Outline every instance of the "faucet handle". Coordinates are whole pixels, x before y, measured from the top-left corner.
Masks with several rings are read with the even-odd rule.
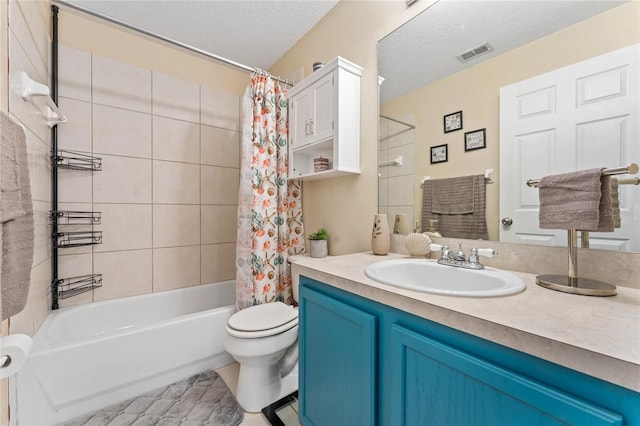
[[[477,249],[477,254],[481,256],[490,257],[497,256],[498,254],[498,252],[493,249],[485,248],[480,248],[482,249]]]

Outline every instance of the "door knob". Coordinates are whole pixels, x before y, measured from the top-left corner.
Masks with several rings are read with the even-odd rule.
[[[505,217],[503,218],[502,218],[501,222],[504,226],[508,226],[512,225],[513,221],[514,220],[510,217]]]

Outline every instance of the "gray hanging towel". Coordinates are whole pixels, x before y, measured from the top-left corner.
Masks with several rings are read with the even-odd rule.
[[[539,224],[541,229],[574,229],[587,231],[610,232],[614,230],[613,210],[608,176],[602,176],[600,167],[592,169],[546,176],[540,179],[539,188],[540,207],[539,212]]]
[[[453,238],[476,239],[488,239],[488,231],[486,223],[486,184],[483,175],[475,175],[455,178],[432,180],[426,180],[423,184],[423,201],[422,216],[423,232],[427,230],[429,219],[437,220],[436,230],[444,237]],[[462,209],[462,203],[457,202],[455,207],[450,208],[449,211],[471,211],[467,213],[454,213],[442,214],[433,212],[434,184],[440,188],[443,182],[450,185],[449,195],[452,199],[463,200],[468,194],[472,194],[473,202],[471,208]],[[457,194],[462,191],[462,195]]]
[[[432,181],[432,199],[431,212],[437,214],[468,214],[474,212],[474,195],[475,189],[474,180],[474,176],[459,177],[439,179]]]
[[[0,258],[0,320],[4,320],[22,311],[26,305],[29,289],[34,247],[34,221],[25,133],[23,129],[5,114],[0,111],[0,245],[2,249],[2,254]]]

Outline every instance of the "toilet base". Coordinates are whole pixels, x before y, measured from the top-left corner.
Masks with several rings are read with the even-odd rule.
[[[279,364],[269,368],[258,368],[240,364],[240,369],[236,397],[238,402],[246,412],[255,413],[260,412],[263,408],[284,397],[292,393],[298,389],[298,367],[297,363],[291,372],[284,377],[280,377]]]

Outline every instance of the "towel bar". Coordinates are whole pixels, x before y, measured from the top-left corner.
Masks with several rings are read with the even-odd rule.
[[[631,163],[630,165],[621,167],[604,169],[602,170],[602,174],[605,175],[630,174],[635,174],[639,172],[639,167],[637,163]],[[536,187],[540,184],[540,179],[530,179],[525,183],[530,187]]]
[[[50,96],[50,89],[45,85],[32,80],[24,71],[21,71],[21,80],[20,93],[22,98],[26,101],[35,96],[40,96],[44,97],[48,108],[47,112],[45,115],[47,124],[50,128],[59,123],[65,123],[67,120],[64,115],[60,113],[58,107]]]
[[[553,275],[549,274],[536,276],[536,283],[540,286],[558,291],[575,294],[594,296],[613,296],[617,294],[616,286],[606,282],[585,278],[579,278],[578,273],[577,244],[577,229],[568,229],[568,275]],[[601,170],[603,175],[631,174],[638,173],[639,168],[637,163],[633,163],[624,167],[610,168]],[[532,179],[527,181],[527,185],[531,187],[537,187],[541,179]]]

